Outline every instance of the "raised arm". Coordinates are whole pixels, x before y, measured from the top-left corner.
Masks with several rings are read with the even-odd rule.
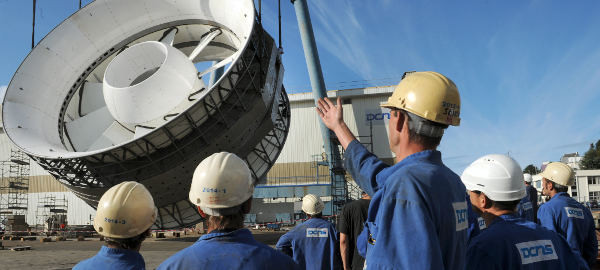
[[[339,96],[335,105],[327,98],[319,99],[316,110],[324,124],[335,133],[342,146],[346,150],[345,157],[345,166],[347,171],[350,172],[357,184],[366,192],[372,196],[379,189],[376,180],[376,175],[382,170],[389,166],[384,163],[371,153],[362,145],[358,142],[343,120],[343,110]]]

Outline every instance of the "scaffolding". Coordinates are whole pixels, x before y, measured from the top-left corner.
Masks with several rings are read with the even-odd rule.
[[[331,182],[331,191],[332,201],[331,205],[332,209],[332,215],[336,216],[340,214],[343,206],[352,198],[360,197],[360,188],[351,179],[346,173],[343,163],[344,150],[335,134],[330,131],[331,142],[330,143],[332,151],[328,156],[332,157],[330,170]],[[373,125],[372,121],[369,121],[369,135],[362,135],[356,136],[360,143],[366,147],[373,153]],[[321,164],[328,164],[325,161],[326,157],[324,157],[324,162]],[[333,150],[337,148],[338,152]],[[335,154],[339,152],[339,156]]]
[[[36,215],[37,219],[36,223],[39,225],[42,224],[43,228],[37,228],[44,230],[42,231],[50,232],[63,230],[67,224],[67,219],[68,201],[65,195],[59,196],[53,194],[49,194],[39,199],[38,204]]]
[[[11,149],[10,159],[7,161],[0,161],[0,221],[2,221],[4,225],[10,225],[5,223],[10,220],[15,220],[15,216],[17,221],[25,218],[28,207],[28,197],[30,166],[30,159],[25,153],[20,151]]]

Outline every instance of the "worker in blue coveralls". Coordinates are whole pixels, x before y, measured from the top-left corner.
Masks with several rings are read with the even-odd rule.
[[[322,217],[322,212],[324,208],[324,203],[319,197],[312,194],[307,194],[302,201],[302,209],[307,215],[309,219],[295,227],[290,231],[282,236],[276,244],[276,249],[292,257],[295,262],[303,269],[342,269],[342,263],[339,248],[339,237],[334,225]]]
[[[527,197],[521,169],[517,162],[508,156],[493,154],[481,157],[468,166],[464,171],[461,178],[469,192],[472,207],[485,221],[487,228],[474,237],[468,246],[467,255],[466,269],[543,269],[547,270],[556,269],[587,269],[587,265],[578,253],[574,252],[563,237],[535,223],[520,217],[516,211],[516,207],[523,197]]]
[[[535,222],[537,221],[534,218],[533,204],[531,202],[529,198],[529,196],[524,196],[521,200],[517,206],[517,214],[522,218],[528,221]],[[526,191],[527,193],[527,188]]]
[[[246,162],[234,154],[225,152],[220,152],[212,155],[203,160],[197,167],[193,175],[189,196],[190,201],[198,206],[199,213],[207,219],[208,233],[199,238],[194,244],[176,253],[161,264],[157,269],[292,269],[300,269],[292,259],[266,245],[256,241],[249,230],[243,227],[244,215],[250,211],[254,184],[254,180]]]
[[[591,268],[594,264],[598,255],[598,246],[593,218],[590,210],[572,198],[567,193],[568,187],[572,185],[573,175],[573,170],[566,164],[559,162],[552,162],[545,167],[544,171],[540,175],[542,178],[542,194],[552,198],[540,207],[537,215],[539,224],[565,237],[572,249],[580,253],[583,258]]]
[[[530,173],[524,173],[523,175],[526,188],[528,196],[527,196],[532,205],[533,214],[534,218],[533,221],[536,222],[537,220],[537,212],[539,207],[538,204],[538,193],[536,188],[532,186],[532,183],[533,179]]]
[[[445,129],[450,125],[458,126],[460,122],[460,99],[457,87],[450,79],[436,72],[413,72],[405,74],[388,101],[380,106],[390,109],[389,128],[389,143],[391,151],[395,154],[396,165],[388,166],[358,142],[343,120],[343,111],[341,101],[337,98],[337,105],[326,98],[318,100],[317,112],[325,125],[335,133],[341,144],[345,149],[345,166],[362,189],[372,196],[365,228],[368,229],[366,263],[367,269],[463,269],[466,255],[468,218],[467,211],[466,190],[459,177],[442,163],[441,153],[436,149],[440,142]]]
[[[157,217],[157,210],[150,192],[141,184],[136,182],[126,181],[112,187],[103,194],[99,202],[94,221],[94,229],[104,238],[106,245],[93,257],[79,263],[72,269],[110,269],[114,270],[129,269],[145,269],[145,262],[139,251],[142,243],[150,233],[150,229]]]

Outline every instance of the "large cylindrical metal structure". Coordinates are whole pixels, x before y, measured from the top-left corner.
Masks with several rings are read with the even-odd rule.
[[[195,207],[187,200],[192,174],[197,164],[210,154],[220,151],[232,152],[245,159],[258,182],[262,180],[279,155],[287,136],[290,120],[289,104],[283,85],[283,68],[278,50],[273,40],[258,23],[252,1],[197,0],[191,1],[151,0],[120,1],[116,0],[96,0],[69,17],[45,37],[24,60],[9,84],[3,103],[2,116],[6,133],[12,141],[64,185],[93,207],[107,188],[124,181],[138,181],[150,189],[159,211],[156,228],[174,228],[192,225],[201,219]],[[217,71],[214,84],[209,85],[207,80],[215,70],[225,70],[221,74]]]

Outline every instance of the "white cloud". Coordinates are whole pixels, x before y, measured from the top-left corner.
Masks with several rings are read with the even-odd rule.
[[[364,78],[374,78],[377,74],[370,63],[372,62],[367,54],[369,50],[365,41],[369,38],[362,25],[355,9],[350,2],[342,1],[318,1],[313,4],[312,14],[319,23],[321,27],[314,27],[317,42],[321,45],[349,69],[359,74]],[[330,12],[333,10],[337,12]]]

